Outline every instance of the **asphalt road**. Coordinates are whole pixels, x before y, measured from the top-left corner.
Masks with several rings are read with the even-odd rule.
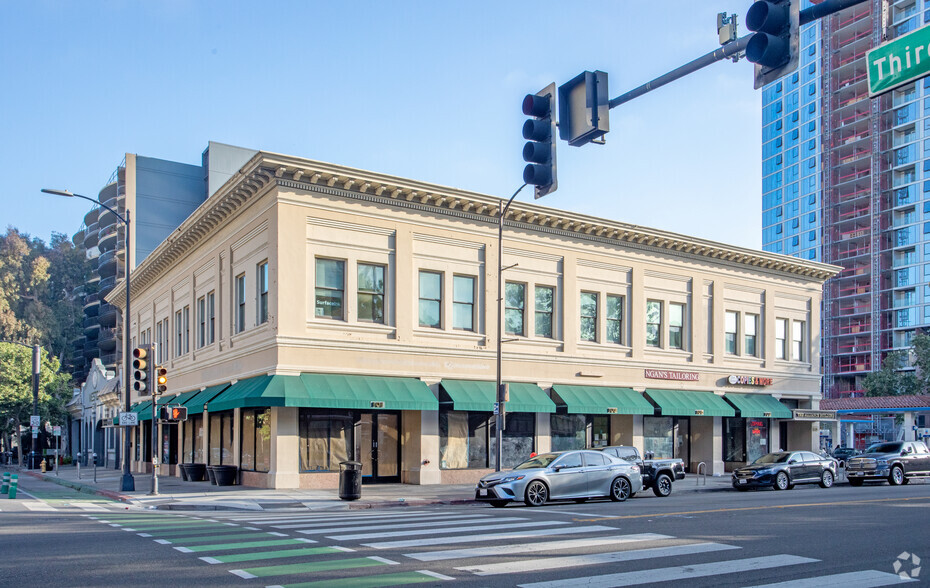
[[[607,501],[556,503],[533,509],[516,503],[500,510],[485,505],[390,508],[362,511],[168,512],[133,509],[33,479],[25,479],[17,500],[0,499],[0,586],[297,586],[354,587],[414,584],[480,586],[755,586],[786,582],[791,586],[881,586],[901,583],[894,570],[912,574],[918,570],[911,555],[930,558],[930,483],[914,482],[904,487],[838,485],[828,489],[804,485],[790,491],[679,493],[663,499],[646,493],[620,504]],[[930,566],[926,572],[909,585],[930,585]]]

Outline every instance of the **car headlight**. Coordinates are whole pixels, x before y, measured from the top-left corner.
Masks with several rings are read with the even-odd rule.
[[[632,465],[630,469],[632,472],[637,473],[641,470],[640,469],[638,465]]]
[[[888,460],[884,459],[880,459],[876,460],[876,465],[881,467],[885,467],[888,466]]]
[[[501,479],[501,483],[507,483],[521,480],[526,476],[522,475],[516,475],[512,476],[508,476]]]

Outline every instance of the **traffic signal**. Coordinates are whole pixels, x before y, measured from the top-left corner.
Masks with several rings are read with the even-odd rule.
[[[152,351],[151,345],[145,344],[133,349],[132,353],[133,357],[132,366],[132,388],[141,395],[147,395],[149,392],[149,369]]]
[[[603,137],[609,130],[609,112],[608,73],[601,71],[590,72],[586,71],[559,87],[558,99],[559,105],[559,137],[573,146],[581,146],[591,142],[604,143]]]
[[[187,420],[187,408],[182,406],[165,406],[160,408],[160,418],[161,420],[177,422],[178,421],[183,421]]]
[[[746,56],[749,61],[756,64],[754,86],[757,89],[794,71],[798,67],[799,36],[799,20],[800,0],[759,0],[752,4],[746,14],[746,27],[755,32],[746,44]]]
[[[523,149],[523,158],[528,164],[524,167],[523,178],[524,182],[534,186],[536,199],[557,190],[556,159],[556,85],[552,83],[536,94],[529,94],[523,99],[522,112],[531,118],[525,121],[523,128],[523,137],[528,140]]]
[[[167,389],[167,368],[160,366],[155,366],[155,379],[156,393],[160,395],[166,393]]]

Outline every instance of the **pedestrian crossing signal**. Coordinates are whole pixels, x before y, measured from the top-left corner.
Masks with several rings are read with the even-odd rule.
[[[162,407],[160,416],[162,420],[174,422],[185,421],[187,420],[187,407],[178,406],[170,407]]]

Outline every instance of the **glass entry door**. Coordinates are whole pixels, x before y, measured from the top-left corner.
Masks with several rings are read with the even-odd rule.
[[[362,465],[362,483],[400,482],[400,458],[399,413],[383,413],[361,412],[355,424],[355,457]]]

